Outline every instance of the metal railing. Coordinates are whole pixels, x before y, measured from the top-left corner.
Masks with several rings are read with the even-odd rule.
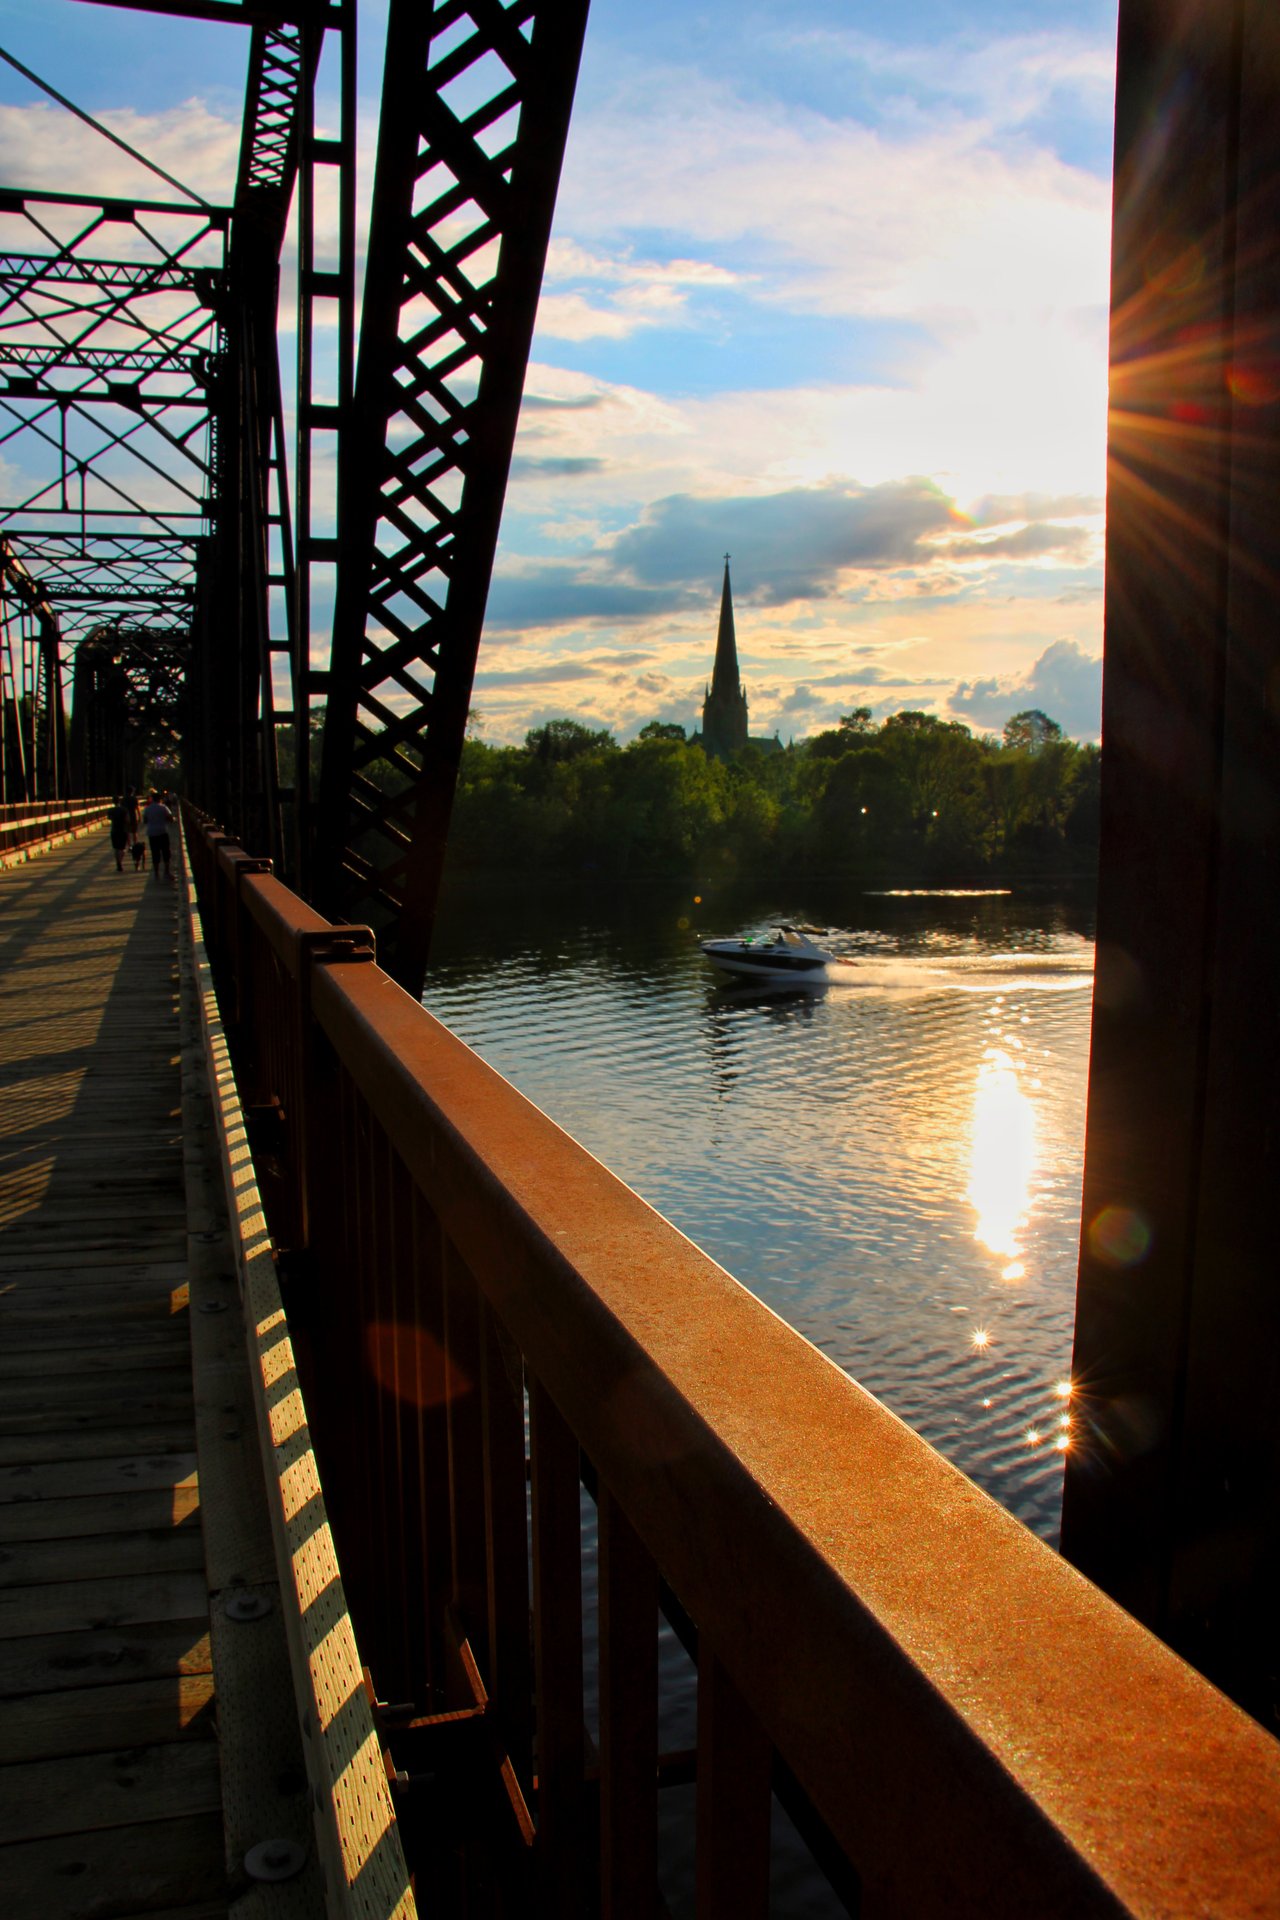
[[[657,1905],[657,1801],[664,1780],[696,1778],[696,1894],[699,1919],[747,1920],[767,1912],[771,1794],[779,1791],[851,1910],[872,1917],[1259,1914],[1280,1884],[1280,1746],[641,1201],[380,971],[367,929],[331,927],[227,839],[191,818],[188,843],[252,1132],[347,1595],[375,1689],[409,1855],[448,1911],[525,1911],[652,1918]],[[696,1653],[696,1753],[659,1753],[659,1609]],[[586,1731],[582,1485],[596,1503],[598,1739]],[[466,1763],[481,1786],[452,1799],[448,1783]]]
[[[104,819],[113,803],[109,796],[71,801],[37,801],[0,804],[0,854],[19,852],[28,847],[42,846],[57,838],[90,826]]]

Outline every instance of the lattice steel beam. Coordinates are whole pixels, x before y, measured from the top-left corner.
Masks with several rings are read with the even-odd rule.
[[[25,214],[35,207],[79,208],[96,215],[96,223],[132,223],[140,214],[179,215],[202,219],[211,230],[222,232],[229,226],[232,208],[206,205],[189,207],[171,200],[158,200],[146,197],[129,198],[81,194],[20,187],[0,187],[0,214]]]
[[[212,276],[202,269],[162,264],[158,265],[70,255],[27,254],[0,252],[0,290],[12,296],[21,290],[61,283],[96,286],[108,291],[127,293],[173,291],[199,294],[207,304],[212,304]]]
[[[194,597],[194,585],[190,582],[154,587],[114,585],[103,587],[95,584],[74,582],[44,573],[40,580],[41,596],[47,603],[92,602],[107,597],[114,601],[147,601],[160,605],[190,604]]]
[[[343,524],[317,846],[317,896],[337,913],[379,924],[383,962],[414,992],[422,985],[478,646],[587,13],[587,0],[447,0],[433,8],[392,0],[353,429],[339,481]]]
[[[298,107],[304,67],[303,31],[298,25],[270,25],[258,26],[254,33],[236,202],[243,207],[245,195],[262,191],[283,192],[286,199],[297,162]]]
[[[275,26],[283,22],[308,17],[321,26],[336,24],[339,9],[337,4],[326,4],[326,0],[294,0],[294,4],[263,4],[261,0],[216,0],[92,0],[92,4],[219,23]]]
[[[210,356],[199,353],[164,352],[151,349],[89,348],[72,343],[54,347],[0,341],[0,368],[11,367],[33,370],[46,375],[52,371],[91,372],[108,376],[131,373],[145,379],[163,375],[178,375],[205,386],[211,376]]]

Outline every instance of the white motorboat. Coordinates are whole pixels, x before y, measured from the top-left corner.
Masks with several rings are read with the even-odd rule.
[[[774,980],[799,980],[820,981],[836,957],[821,949],[795,927],[783,924],[769,939],[748,937],[737,939],[705,940],[700,943],[705,957],[719,969],[739,975]]]

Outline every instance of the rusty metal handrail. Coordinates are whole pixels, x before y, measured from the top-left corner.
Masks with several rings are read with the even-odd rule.
[[[0,853],[18,853],[46,845],[56,838],[85,829],[105,818],[113,803],[111,797],[97,797],[75,801],[40,801],[3,803],[0,807]]]
[[[364,958],[309,961],[309,1015],[278,1126],[279,1157],[308,1190],[280,1213],[296,1237],[292,1313],[310,1355],[321,1461],[361,1642],[381,1692],[416,1703],[403,1744],[465,1698],[482,1714],[546,1912],[579,1911],[594,1771],[583,1735],[577,1479],[586,1458],[600,1518],[601,1716],[598,1799],[603,1912],[651,1915],[656,1786],[656,1598],[660,1578],[697,1629],[699,1916],[765,1912],[770,1768],[778,1755],[858,1875],[864,1915],[1254,1914],[1266,1909],[1280,1866],[1280,1746],[683,1237]],[[248,874],[238,888],[250,921],[288,911],[277,884]],[[529,1408],[533,1588],[526,1588],[525,1395]],[[244,1057],[260,1072],[269,1036],[244,1032]]]

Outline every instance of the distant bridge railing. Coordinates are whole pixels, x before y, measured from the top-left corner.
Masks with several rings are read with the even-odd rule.
[[[0,803],[0,854],[17,853],[49,844],[56,839],[75,833],[104,820],[113,802],[109,796],[87,799]]]
[[[657,1908],[658,1797],[664,1782],[695,1779],[699,1920],[750,1920],[767,1912],[771,1794],[778,1791],[851,1911],[916,1920],[938,1916],[1255,1915],[1272,1909],[1280,1864],[1280,1746],[682,1236],[381,973],[366,929],[330,926],[231,841],[190,818],[189,849],[247,1106],[347,1593],[372,1684],[425,1910],[497,1911],[495,1885],[515,1888],[514,1910],[651,1920]],[[659,1609],[696,1654],[696,1751],[659,1752]],[[595,1605],[583,1605],[583,1485],[596,1512]]]

